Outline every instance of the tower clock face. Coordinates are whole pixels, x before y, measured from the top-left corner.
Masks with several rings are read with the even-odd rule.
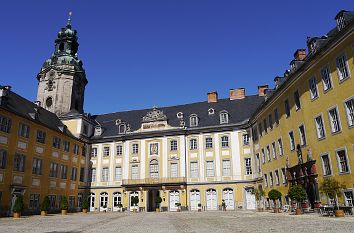
[[[46,100],[46,107],[49,108],[52,106],[53,102],[52,98],[50,97],[49,96]]]

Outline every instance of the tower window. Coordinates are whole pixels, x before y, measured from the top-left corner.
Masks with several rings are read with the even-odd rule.
[[[59,52],[63,52],[64,50],[64,43],[60,43],[59,48]]]
[[[52,106],[53,102],[52,97],[48,97],[46,100],[46,107],[49,108]]]

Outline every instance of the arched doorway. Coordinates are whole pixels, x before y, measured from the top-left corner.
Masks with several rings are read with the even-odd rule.
[[[119,211],[120,209],[119,207],[122,203],[122,194],[119,192],[114,192],[113,195],[113,211]]]
[[[200,192],[199,190],[195,189],[190,191],[190,209],[193,210],[198,210],[198,204],[201,203]]]
[[[107,211],[108,209],[108,194],[107,192],[103,192],[101,193],[100,194],[100,211]]]
[[[138,209],[139,204],[137,203],[138,204],[133,204],[132,199],[136,197],[138,197],[139,200],[139,193],[136,191],[132,191],[134,192],[130,192],[129,197],[129,208],[132,212],[134,208],[135,209]]]
[[[207,210],[217,210],[217,193],[215,189],[208,189],[206,192],[206,204]]]
[[[90,193],[89,199],[90,207],[90,211],[95,211],[95,194],[94,193]]]
[[[169,194],[169,210],[172,211],[177,211],[178,207],[177,209],[176,203],[180,203],[180,195],[179,191],[170,191]]]
[[[225,202],[227,211],[228,210],[234,210],[234,194],[233,189],[229,188],[225,188],[223,191],[223,199]]]
[[[253,188],[251,187],[246,187],[245,190],[245,195],[246,209],[251,210],[257,209],[256,208],[256,204],[255,195],[253,194],[252,193]]]

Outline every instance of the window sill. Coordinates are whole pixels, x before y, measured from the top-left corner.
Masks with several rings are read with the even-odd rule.
[[[340,130],[341,131],[332,132],[332,134],[331,132],[332,136],[334,136],[341,133],[342,131]]]
[[[332,175],[333,174],[324,175],[323,173],[323,177],[331,177]]]
[[[325,135],[324,137],[318,138],[318,141],[321,141],[326,139]]]
[[[324,88],[323,90],[324,95],[325,94],[331,91],[332,89],[333,91],[333,85],[332,87],[325,90]]]
[[[312,102],[317,101],[315,100],[319,99],[319,96],[315,96],[317,97],[312,97],[310,98]]]
[[[339,80],[339,84],[341,84],[350,78],[350,74],[349,76],[342,79],[338,78]]]
[[[352,172],[349,171],[347,172],[339,172],[339,175],[348,175]]]
[[[296,108],[296,112],[300,111],[301,109],[301,107],[297,107],[299,108]]]

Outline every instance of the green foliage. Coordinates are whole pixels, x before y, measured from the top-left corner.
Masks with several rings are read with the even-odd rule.
[[[123,206],[123,205],[119,203],[118,206],[118,208],[122,208]]]
[[[162,198],[159,196],[157,196],[155,200],[156,203],[159,204],[162,202]]]
[[[265,196],[265,191],[261,189],[252,189],[252,192],[251,192],[254,196],[255,194],[255,197],[256,201],[260,201],[262,198],[263,197]]]
[[[292,199],[297,201],[298,203],[306,199],[307,195],[305,191],[301,185],[295,185],[291,187],[290,188],[288,192],[288,196]]]
[[[88,198],[84,198],[83,200],[82,207],[84,209],[88,209],[89,207],[89,203]]]
[[[15,203],[13,207],[13,212],[20,213],[18,212],[22,212],[24,206],[23,202],[23,198],[22,195],[19,195],[16,199]]]
[[[136,205],[139,203],[139,197],[137,196],[133,196],[135,197],[131,197],[131,204]]]
[[[320,185],[320,191],[326,194],[329,198],[334,199],[337,197],[335,196],[340,196],[341,194],[341,190],[346,188],[344,184],[342,184],[333,178],[329,177],[328,178],[324,178],[323,182]]]
[[[45,196],[45,197],[42,203],[41,207],[41,211],[48,211],[50,207],[50,201],[48,196]]]
[[[272,201],[278,200],[282,197],[282,193],[275,189],[273,189],[269,191],[268,194],[269,199],[274,200]]]
[[[66,197],[67,196],[63,196],[60,201],[60,209],[63,210],[68,210],[68,201]]]
[[[175,204],[176,207],[180,207],[181,205],[181,203],[175,203]]]
[[[198,203],[198,207],[201,207],[202,206],[201,203]]]

